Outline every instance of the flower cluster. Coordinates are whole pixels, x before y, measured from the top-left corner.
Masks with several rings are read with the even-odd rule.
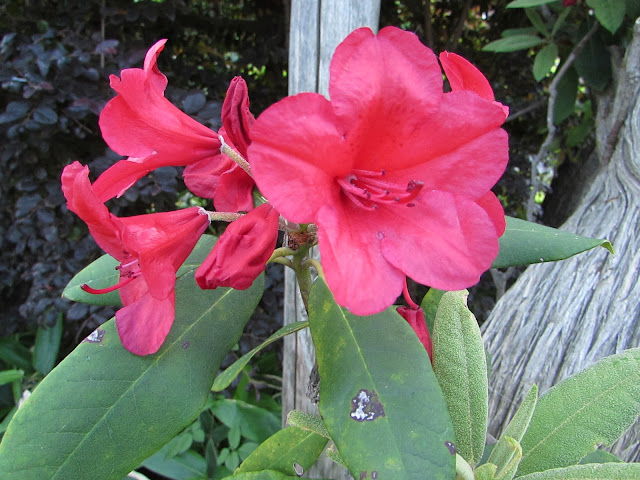
[[[245,216],[235,215],[239,219],[220,240],[196,275],[201,288],[225,286],[246,290],[264,269],[275,244],[279,216],[271,206],[267,215],[271,229],[268,242],[262,241],[266,234],[262,228],[241,232],[242,239],[228,247],[236,226],[246,225],[262,213],[262,209],[253,210],[252,191],[255,181],[228,156],[245,155],[250,140],[248,133],[254,120],[250,110],[246,83],[239,77],[232,79],[222,110],[223,128],[216,132],[200,124],[171,104],[164,96],[167,80],[157,67],[157,57],[164,47],[165,39],[151,47],[146,56],[143,69],[123,69],[120,77],[110,76],[111,86],[118,94],[105,107],[100,116],[100,126],[104,139],[113,150],[127,158],[116,163],[99,176],[93,184],[89,181],[89,169],[75,162],[64,169],[61,180],[68,207],[87,223],[90,232],[101,248],[119,261],[120,282],[112,287],[98,290],[86,285],[82,288],[89,293],[100,294],[118,289],[124,306],[116,314],[117,329],[125,348],[137,355],[155,354],[162,345],[175,318],[175,275],[215,215],[197,207],[170,212],[119,218],[110,213],[104,204],[113,197],[122,195],[135,182],[154,169],[166,166],[186,166],[184,176],[186,184],[196,195],[212,199],[217,209],[229,212],[251,211]],[[241,272],[242,280],[229,279],[229,271]]]
[[[423,284],[446,290],[458,290],[476,283],[498,254],[498,239],[506,229],[502,206],[491,190],[505,169],[508,158],[507,134],[501,127],[509,110],[495,100],[489,81],[471,64],[456,54],[444,52],[439,59],[412,34],[389,26],[375,35],[368,28],[357,29],[338,46],[330,66],[330,100],[316,93],[305,93],[279,100],[256,119],[250,112],[247,86],[240,77],[232,79],[222,110],[222,128],[216,133],[182,113],[163,96],[168,80],[157,68],[157,59],[166,41],[158,41],[148,52],[142,69],[128,69],[110,79],[117,96],[106,105],[99,119],[103,137],[113,150],[126,157],[105,171],[92,185],[88,179],[88,169],[75,163],[66,168],[61,179],[69,208],[83,218],[99,245],[121,262],[119,287],[124,306],[115,317],[125,347],[136,354],[154,353],[161,345],[173,321],[175,273],[215,214],[196,209],[119,219],[108,212],[103,203],[124,191],[147,173],[162,166],[184,166],[185,184],[198,196],[211,199],[218,213],[244,212],[227,229],[195,276],[201,288],[231,287],[245,290],[264,268],[275,247],[279,225],[313,224],[327,283],[339,304],[359,315],[376,313],[395,303],[409,277]],[[411,323],[429,352],[431,345],[418,307],[399,311]],[[270,202],[254,209],[252,193],[255,185]],[[441,65],[452,91],[444,93]]]

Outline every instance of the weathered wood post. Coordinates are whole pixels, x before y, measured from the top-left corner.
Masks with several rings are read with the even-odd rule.
[[[318,92],[328,97],[329,71],[329,64],[335,48],[350,32],[359,27],[366,26],[377,32],[380,6],[380,0],[292,0],[290,18],[289,63],[289,96],[302,92]],[[318,414],[317,406],[306,397],[310,374],[315,360],[315,352],[308,329],[285,338],[284,346],[283,379],[282,399],[283,403],[283,423],[288,412],[295,409]],[[307,319],[306,312],[296,285],[295,275],[287,268],[285,275],[285,291],[284,324]],[[337,479],[350,478],[347,471],[325,459],[308,472],[312,476]]]

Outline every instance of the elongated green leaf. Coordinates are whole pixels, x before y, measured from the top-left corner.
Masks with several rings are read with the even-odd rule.
[[[497,469],[496,465],[489,463],[484,463],[476,468],[475,473],[474,471],[476,480],[494,480]]]
[[[537,263],[561,260],[596,247],[601,246],[613,253],[613,248],[608,240],[583,237],[575,234],[511,217],[507,217],[507,227],[505,233],[500,239],[500,251],[498,256],[492,264],[492,268],[502,268],[510,266],[522,266]]]
[[[291,426],[278,431],[264,442],[241,464],[235,473],[265,470],[275,470],[290,475],[295,475],[310,468],[320,455],[327,443],[328,439],[315,433]],[[300,467],[294,467],[295,463]]]
[[[536,8],[526,8],[525,12],[530,21],[537,31],[545,37],[550,38],[550,33],[546,26],[544,21]]]
[[[558,93],[554,107],[553,118],[554,124],[558,125],[559,124],[574,113],[576,109],[575,104],[577,96],[579,77],[574,67],[573,66],[569,68],[558,82],[557,87]]]
[[[542,80],[549,72],[554,65],[558,54],[558,48],[553,42],[540,50],[535,58],[533,68],[533,74],[536,81]]]
[[[147,459],[141,464],[150,470],[173,480],[186,480],[207,479],[207,464],[203,457],[192,450],[188,450],[181,454],[167,458],[165,449],[163,448]]]
[[[53,327],[39,327],[36,336],[33,355],[33,365],[35,369],[44,375],[48,374],[54,367],[57,359],[63,328],[62,316],[61,314]]]
[[[470,312],[466,305],[467,291],[444,293],[438,307],[433,330],[433,369],[443,392],[454,427],[457,451],[467,462],[473,466],[480,462],[485,446],[488,409],[488,382],[486,358],[479,327],[474,315]]]
[[[533,385],[529,392],[509,423],[502,433],[488,458],[487,463],[494,464],[497,468],[496,478],[504,478],[510,480],[515,472],[522,455],[522,451],[519,444],[527,430],[536,407],[538,391],[536,385]],[[519,450],[519,456],[514,463],[514,459]],[[514,448],[515,444],[519,445]]]
[[[297,475],[293,476],[288,475],[278,471],[272,470],[264,470],[259,472],[242,472],[228,477],[224,477],[225,479],[234,480],[299,480],[299,477]]]
[[[602,25],[614,35],[621,25],[624,19],[626,7],[626,3],[625,0],[587,0],[587,5],[592,8],[593,8],[595,16]]]
[[[518,477],[518,480],[636,480],[640,478],[640,463],[607,463],[603,464],[596,464],[576,465],[563,468],[553,469]]]
[[[176,283],[176,320],[163,346],[157,354],[143,357],[134,355],[124,350],[116,331],[114,320],[107,322],[77,348],[48,375],[14,417],[0,445],[0,468],[6,480],[121,479],[193,421],[200,412],[209,394],[209,390],[222,359],[237,341],[263,290],[264,280],[261,276],[249,290],[222,289],[203,291],[198,288],[192,274],[185,274]]]
[[[533,35],[513,35],[493,41],[484,46],[482,50],[486,51],[501,52],[509,52],[527,49],[537,46],[543,43],[543,41],[540,37]]]
[[[256,354],[265,347],[289,334],[296,332],[308,326],[308,321],[299,321],[286,325],[277,331],[261,344],[253,349],[237,360],[217,377],[214,382],[212,389],[214,391],[221,391],[228,387],[242,371],[242,370]]]
[[[522,440],[523,458],[518,471],[518,476],[549,469],[563,467],[578,463],[586,454],[592,451],[599,445],[610,445],[634,422],[640,413],[640,349],[631,349],[618,354],[605,358],[587,369],[559,383],[540,398],[527,432]]]
[[[329,439],[331,438],[320,416],[298,410],[292,410],[287,415],[287,424],[315,433]]]
[[[426,295],[422,298],[421,307],[423,309],[426,323],[430,333],[433,332],[433,329],[435,318],[440,300],[445,292],[441,290],[430,288]]]
[[[589,38],[580,54],[577,57],[574,64],[576,70],[581,79],[589,86],[599,91],[604,90],[612,78],[612,66],[611,55],[606,37],[610,35],[603,31],[599,31]],[[578,28],[578,37],[584,37],[592,25],[593,22],[583,21]]]
[[[392,309],[367,317],[354,316],[337,305],[325,283],[319,279],[312,287],[309,304],[309,322],[316,350],[320,383],[320,412],[342,458],[355,478],[386,478],[391,479],[420,478],[428,471],[430,479],[450,479],[455,477],[454,433],[443,396],[432,370],[427,353],[408,324]]]
[[[580,460],[580,464],[603,463],[609,463],[624,462],[613,454],[605,450],[598,449],[591,452],[584,457]]]
[[[0,385],[2,385],[16,381],[21,381],[24,376],[24,371],[15,369],[6,370],[0,371]]]
[[[560,0],[515,0],[507,4],[507,8],[527,8],[557,2]]]
[[[62,294],[63,297],[73,301],[95,305],[122,305],[118,291],[97,295],[91,294],[86,292],[81,289],[82,285],[87,284],[93,288],[98,289],[103,289],[117,284],[119,280],[119,273],[116,269],[119,265],[118,261],[109,255],[105,254],[94,261],[74,276],[64,290]]]

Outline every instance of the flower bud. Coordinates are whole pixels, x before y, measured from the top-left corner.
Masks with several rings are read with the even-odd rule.
[[[257,276],[264,271],[267,262],[276,246],[278,229],[279,213],[269,204],[263,204],[231,223],[223,233],[207,258],[197,270],[195,277],[198,284],[202,289],[214,289],[218,287],[230,287],[240,290],[249,288]]]
[[[397,312],[407,321],[414,331],[425,348],[431,361],[433,361],[433,351],[431,338],[425,321],[423,309],[422,308],[414,309],[402,306],[397,308]]]

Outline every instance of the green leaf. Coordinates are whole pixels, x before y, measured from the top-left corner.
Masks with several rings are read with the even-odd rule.
[[[574,113],[575,109],[575,102],[577,97],[578,81],[579,79],[575,69],[571,66],[565,73],[558,82],[557,87],[557,95],[554,110],[553,122],[557,125]]]
[[[404,319],[391,308],[375,315],[363,317],[353,315],[337,305],[325,283],[319,278],[312,287],[309,304],[309,322],[316,351],[320,381],[319,410],[342,458],[355,478],[364,478],[365,473],[391,479],[410,478],[421,478],[426,471],[433,480],[455,478],[454,434],[444,398],[432,371],[428,355],[413,331]]]
[[[320,416],[298,410],[292,410],[287,415],[287,424],[315,433],[329,439],[331,439],[330,435]]]
[[[476,480],[494,480],[497,469],[496,465],[490,463],[486,463],[481,465],[476,468],[475,473]]]
[[[237,360],[216,378],[212,387],[212,391],[222,391],[230,385],[254,356],[261,350],[267,346],[285,336],[298,331],[308,326],[308,321],[299,321],[284,326],[272,335],[260,345],[256,347]]]
[[[586,454],[592,451],[599,445],[611,445],[636,419],[640,413],[640,349],[631,349],[601,360],[592,366],[552,387],[539,401],[528,429],[522,440],[523,458],[518,471],[519,476],[554,468],[563,467],[578,463]]]
[[[442,297],[445,292],[434,288],[430,288],[426,295],[422,298],[421,307],[423,309],[425,318],[429,332],[433,332],[433,327],[439,303]]]
[[[210,403],[210,407],[214,414],[219,420],[230,428],[239,427],[244,437],[252,441],[261,442],[265,440],[279,430],[281,422],[280,416],[266,409],[249,404],[242,401],[223,398],[216,398]]]
[[[507,4],[507,8],[527,8],[557,2],[560,0],[515,0]]]
[[[62,315],[60,314],[54,326],[50,327],[39,327],[36,336],[33,355],[33,365],[35,369],[44,375],[48,374],[55,366],[62,336],[63,326]]]
[[[264,442],[241,464],[236,473],[266,470],[275,470],[290,475],[297,475],[294,463],[299,465],[305,471],[309,469],[321,454],[329,439],[314,433],[291,426],[280,430]]]
[[[484,452],[488,418],[488,383],[486,359],[480,331],[477,321],[466,305],[467,291],[445,292],[438,306],[432,337],[433,343],[433,369],[443,392],[453,424],[456,440],[457,452],[472,466],[478,464]]]
[[[587,0],[587,5],[592,8],[593,8],[595,16],[602,25],[614,35],[623,22],[626,9],[626,4],[625,0]]]
[[[518,480],[637,480],[640,476],[640,463],[607,463],[603,464],[598,464],[576,465],[563,468],[553,469],[518,477]]]
[[[551,36],[546,26],[544,21],[541,16],[538,12],[536,8],[526,8],[525,13],[533,25],[539,33],[548,38]]]
[[[0,385],[3,385],[17,381],[21,381],[24,376],[24,371],[15,369],[6,370],[0,371]]]
[[[188,450],[182,454],[174,456],[167,456],[167,450],[166,446],[160,450],[143,462],[142,466],[156,473],[164,476],[173,480],[184,480],[207,479],[207,465],[205,459],[200,455],[192,450]]]
[[[278,471],[270,470],[264,470],[259,472],[242,472],[229,477],[225,477],[225,479],[238,480],[299,480],[299,477],[297,475],[293,476],[288,475]]]
[[[513,462],[516,452],[518,448],[514,448],[514,444],[519,444],[527,430],[536,407],[538,392],[537,386],[534,384],[505,429],[490,453],[487,463],[494,464],[497,470],[496,478],[513,478],[513,474],[509,476],[506,472],[513,472],[515,475],[515,470],[512,466],[517,467],[522,455],[522,451],[519,447],[519,452],[520,457],[517,462]]]
[[[118,306],[122,304],[120,299],[119,292],[115,291],[104,294],[97,295],[88,293],[81,289],[82,285],[86,284],[96,289],[103,289],[117,284],[119,280],[119,274],[116,268],[121,264],[117,260],[109,255],[105,254],[94,261],[74,276],[64,290],[62,294],[63,297],[73,301],[95,305],[111,305]]]
[[[565,7],[564,9],[563,7],[557,18],[552,29],[551,35],[552,39],[564,24],[566,19],[569,15],[571,12],[572,8],[570,7]]]
[[[622,460],[606,450],[598,449],[591,452],[584,457],[580,460],[580,464],[604,463],[608,463],[623,462]]]
[[[595,89],[601,91],[605,89],[609,83],[612,77],[611,60],[611,54],[604,37],[609,35],[600,30],[589,38],[583,49],[576,58],[574,65],[579,76],[583,78],[586,84]],[[583,37],[591,26],[592,22],[585,21],[581,23],[578,29],[578,36]]]
[[[514,35],[496,40],[489,43],[482,48],[483,51],[504,52],[510,52],[527,49],[538,46],[544,42],[540,37],[533,35]]]
[[[15,338],[0,338],[0,359],[8,365],[17,367],[17,368],[28,372],[32,370],[32,353]]]
[[[263,291],[264,277],[260,277],[249,290],[241,291],[224,288],[204,291],[198,288],[192,274],[185,274],[176,283],[176,320],[164,344],[157,354],[149,356],[136,356],[124,350],[116,331],[114,319],[101,326],[93,341],[84,341],[45,378],[14,417],[0,446],[0,471],[4,471],[4,479],[31,480],[90,478],[119,480],[193,421],[199,414],[208,396],[214,376],[226,354],[238,340],[244,327]]]
[[[542,80],[549,72],[554,65],[558,54],[558,49],[554,42],[542,48],[535,57],[533,68],[533,74],[536,81]]]
[[[511,217],[506,218],[507,225],[505,233],[500,239],[500,249],[499,254],[492,264],[492,268],[503,268],[511,266],[521,266],[544,262],[562,260],[596,247],[601,246],[613,253],[613,248],[608,240],[600,239],[592,239],[542,225]]]

